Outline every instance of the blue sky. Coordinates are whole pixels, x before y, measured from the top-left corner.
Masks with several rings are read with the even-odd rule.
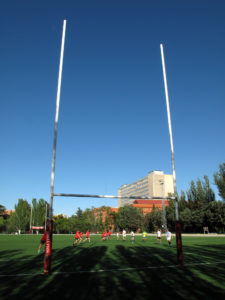
[[[217,188],[213,183],[213,175],[224,161],[225,145],[224,133],[225,123],[225,21],[224,16],[225,2],[221,0],[147,1],[122,0],[105,1],[10,1],[2,0],[0,6],[0,31],[1,35],[0,60],[0,135],[1,139],[0,156],[0,204],[12,210],[20,197],[31,203],[33,198],[50,200],[50,180],[56,97],[61,40],[63,20],[67,21],[58,133],[55,178],[55,193],[117,194],[117,189],[123,184],[129,183],[147,175],[150,170],[162,170],[167,174],[172,173],[170,146],[160,51],[160,42],[164,45],[174,144],[178,192],[188,190],[191,180],[203,179],[204,174],[208,176],[212,187],[219,200]],[[75,213],[78,207],[84,208],[104,205],[117,206],[117,200],[65,198],[54,197],[54,214],[62,213],[69,216]]]

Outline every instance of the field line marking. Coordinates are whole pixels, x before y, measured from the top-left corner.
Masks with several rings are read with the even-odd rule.
[[[17,260],[22,261],[30,261],[34,259],[36,257],[29,259],[21,259],[17,258],[11,259],[0,259],[0,263],[2,261],[8,262],[9,261],[16,261],[14,260],[19,261]]]
[[[141,267],[137,267],[113,269],[109,269],[91,270],[78,271],[68,272],[54,272],[50,273],[53,275],[68,274],[73,274],[92,273],[112,272],[131,271],[139,270],[154,269],[159,269],[174,268],[181,267],[178,265],[169,265],[167,266],[153,266]],[[0,277],[7,277],[26,276],[42,276],[45,274],[41,273],[23,273],[19,274],[0,274]],[[225,262],[225,261],[220,261],[218,262],[211,262],[199,263],[195,263],[185,264],[184,267],[196,266],[205,265],[224,264]]]

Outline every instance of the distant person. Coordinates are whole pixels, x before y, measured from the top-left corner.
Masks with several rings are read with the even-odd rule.
[[[80,232],[79,235],[79,243],[83,242],[82,241],[83,232]]]
[[[145,242],[147,238],[147,232],[144,231],[142,234],[142,241]]]
[[[131,231],[131,242],[134,243],[135,237],[135,235],[133,231]]]
[[[126,239],[126,230],[124,229],[122,233],[123,241],[127,240]]]
[[[157,234],[157,239],[160,244],[161,242],[161,229],[158,229]]]
[[[107,235],[108,234],[104,231],[101,236],[101,241],[100,239],[101,242],[106,240]]]
[[[119,230],[116,234],[117,240],[119,240],[119,234],[120,236],[119,232]]]
[[[109,229],[108,234],[108,238],[110,241],[111,237],[111,231]]]
[[[40,243],[38,249],[38,253],[39,255],[42,245],[44,245],[46,243],[47,235],[47,231],[45,230],[43,235],[40,241]]]
[[[75,237],[75,240],[73,244],[74,247],[79,241],[79,235],[80,231],[78,230],[77,229],[74,239]]]
[[[170,231],[167,229],[166,234],[166,238],[169,246],[172,246],[171,239],[172,239],[172,235]]]
[[[86,233],[86,237],[84,241],[84,242],[88,241],[90,244],[90,233],[89,228]]]

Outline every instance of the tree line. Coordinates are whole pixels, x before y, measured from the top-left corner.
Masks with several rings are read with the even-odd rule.
[[[128,231],[143,231],[154,232],[163,225],[163,218],[166,219],[166,223],[172,232],[175,227],[175,200],[169,200],[169,204],[164,211],[154,207],[151,212],[144,216],[141,209],[131,206],[120,207],[118,212],[113,212],[110,207],[103,206],[99,208],[90,208],[83,210],[79,209],[70,217],[64,217],[63,215],[53,216],[53,233],[73,233],[78,229],[84,232],[88,229],[92,232],[101,232],[106,229],[117,231],[124,229]],[[219,165],[219,170],[214,175],[214,184],[218,187],[219,195],[223,201],[217,201],[214,193],[210,185],[208,177],[204,175],[204,180],[191,181],[189,189],[185,192],[181,191],[178,202],[179,216],[182,228],[182,232],[203,232],[203,227],[207,227],[210,232],[225,233],[225,163]],[[25,199],[18,199],[18,203],[15,206],[15,211],[9,216],[5,214],[5,207],[0,204],[0,232],[4,232],[8,233],[17,232],[28,233],[32,226],[45,226],[48,209],[48,203],[43,199],[38,200],[34,198],[31,206]]]

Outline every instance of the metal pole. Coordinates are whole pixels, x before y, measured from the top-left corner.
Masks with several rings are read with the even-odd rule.
[[[109,195],[102,195],[84,194],[74,194],[58,193],[54,193],[53,196],[68,197],[86,198],[112,198],[119,199],[132,199],[137,200],[135,199],[149,200],[153,200],[153,199],[157,200],[161,200],[163,198],[161,197],[150,197],[152,198],[141,196],[127,196]],[[163,199],[175,199],[175,197],[167,197]]]
[[[164,182],[163,180],[159,180],[160,186],[161,184],[162,200],[162,218],[163,232],[165,233],[167,229],[166,211],[165,206],[164,188]]]
[[[46,206],[45,219],[45,230],[46,230],[47,216],[47,206],[48,204],[46,202]]]
[[[176,183],[176,175],[175,171],[174,154],[173,140],[172,131],[171,120],[170,109],[169,100],[167,83],[166,72],[164,54],[163,48],[163,44],[160,44],[161,54],[163,72],[164,82],[165,93],[167,110],[168,122],[170,139],[171,151],[171,156],[173,175],[173,182],[175,198],[175,205],[176,225],[176,231],[177,251],[178,260],[181,266],[183,264],[182,241],[181,238],[181,228],[179,219],[178,206],[178,197]]]
[[[31,208],[30,221],[30,233],[32,233],[32,205],[31,203]]]
[[[166,100],[167,112],[169,131],[170,138],[171,152],[172,167],[173,175],[173,179],[174,193],[176,198],[177,193],[176,182],[175,166],[174,159],[174,151],[173,142],[172,129],[171,122],[170,109],[168,91],[167,82],[165,64],[163,48],[163,45],[161,44],[160,43],[162,62],[163,71],[164,81],[165,92]],[[176,210],[176,220],[178,220],[179,219],[178,210]]]
[[[49,214],[49,218],[46,223],[46,235],[45,246],[44,267],[44,274],[49,274],[51,271],[51,260],[52,242],[53,220],[52,221],[53,213],[54,182],[55,170],[56,149],[57,139],[58,120],[59,110],[60,98],[61,86],[62,72],[63,62],[64,46],[65,40],[66,24],[66,20],[64,20],[63,25],[62,39],[61,46],[60,62],[59,66],[58,83],[57,92],[56,107],[55,122],[54,133],[53,152],[52,159],[51,180],[51,191],[50,195]]]
[[[65,40],[66,24],[66,20],[64,20],[63,25],[63,29],[61,46],[60,63],[59,67],[58,82],[57,93],[56,106],[55,123],[54,134],[53,151],[52,160],[51,179],[51,189],[50,198],[49,215],[49,219],[52,220],[53,212],[53,202],[54,184],[55,170],[56,150],[57,139],[58,121],[59,112],[60,96],[61,88],[62,70],[63,64],[64,46]]]

